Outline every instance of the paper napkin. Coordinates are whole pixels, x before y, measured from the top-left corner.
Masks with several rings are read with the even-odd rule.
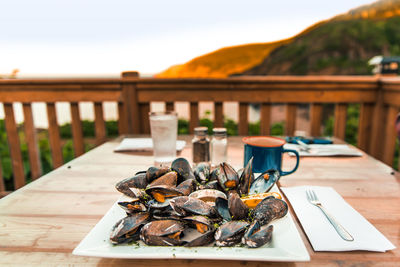
[[[304,230],[310,241],[312,246],[315,251],[344,251],[363,250],[381,252],[394,249],[396,247],[361,215],[354,209],[331,187],[302,186],[300,187],[281,188],[290,202]],[[342,239],[319,208],[308,202],[306,195],[306,189],[310,188],[314,190],[322,204],[343,226],[354,238],[354,241],[346,241]]]
[[[121,143],[113,150],[117,152],[128,151],[152,151],[153,149],[153,143],[151,138],[124,138],[121,142]],[[186,142],[181,140],[177,140],[176,145],[176,151],[180,151],[185,147],[186,143]]]
[[[299,145],[295,144],[285,144],[284,147],[286,149],[293,149],[299,152],[300,156],[313,156],[311,157],[320,156],[361,156],[364,154],[358,150],[348,146],[349,145],[343,144],[311,144],[307,146],[311,149],[308,151],[301,150]],[[294,152],[293,155],[294,157]]]

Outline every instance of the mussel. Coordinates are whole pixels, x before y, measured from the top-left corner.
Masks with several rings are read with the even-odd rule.
[[[183,220],[187,222],[190,227],[194,228],[199,232],[203,234],[204,233],[212,229],[213,227],[213,222],[206,217],[197,215],[198,216],[192,216],[184,217]]]
[[[245,233],[242,239],[242,243],[246,245],[251,248],[255,248],[260,247],[270,242],[272,238],[273,226],[274,225],[270,225],[267,227],[261,228],[261,227],[258,221],[254,221],[256,222],[253,222]]]
[[[111,243],[118,244],[138,240],[139,238],[139,231],[140,227],[146,223],[149,217],[149,214],[145,212],[137,213],[123,218],[118,221],[113,227],[111,232],[110,239]]]
[[[253,156],[248,162],[246,166],[241,173],[239,181],[239,187],[238,187],[240,194],[246,195],[248,194],[250,190],[250,186],[251,186],[254,180],[254,175],[252,169]]]
[[[143,204],[139,198],[135,198],[134,200],[128,201],[118,202],[118,204],[121,208],[125,210],[127,214],[133,214],[139,212],[143,212],[147,210],[146,206]]]
[[[248,216],[249,212],[249,208],[247,206],[240,198],[237,192],[230,192],[229,194],[228,203],[229,211],[232,217],[232,220],[246,220]]]
[[[219,165],[218,178],[217,178],[219,183],[221,187],[225,190],[235,189],[238,186],[239,182],[239,178],[236,171],[228,163],[224,162]]]
[[[170,170],[170,168],[166,167],[156,167],[152,166],[151,168],[150,166],[146,172],[146,178],[148,182],[149,183],[150,183],[154,180],[169,172]]]
[[[179,183],[185,180],[191,179],[195,179],[195,177],[192,169],[188,161],[184,158],[176,158],[171,164],[171,169],[177,172],[179,177],[178,176]]]
[[[251,185],[250,187],[249,194],[253,194],[269,192],[269,191],[279,179],[280,178],[280,174],[278,170],[274,169],[270,169],[258,176]]]
[[[199,199],[191,197],[185,196],[180,196],[174,198],[170,200],[170,206],[181,216],[198,215],[202,215],[210,217],[216,217],[217,213],[215,209],[214,208],[203,201]]]
[[[183,223],[175,220],[160,220],[158,221],[153,221],[143,226],[140,233],[140,239],[146,244],[152,246],[180,246],[185,244],[186,242],[180,239],[183,234],[185,227]]]
[[[176,190],[180,191],[182,194],[187,196],[194,192],[196,188],[196,184],[195,180],[191,179],[188,179],[188,180],[181,182],[176,188]]]
[[[194,169],[194,171],[193,171],[196,178],[199,183],[205,183],[208,181],[210,174],[210,164],[205,162],[200,162]]]
[[[288,206],[286,202],[282,200],[276,198],[272,196],[271,196],[264,198],[256,207],[252,212],[252,217],[254,221],[258,221],[260,224],[260,226],[267,224],[273,220],[278,219],[283,217],[287,214],[288,210]]]
[[[138,194],[132,191],[131,188],[142,189],[147,188],[145,187],[149,184],[147,183],[146,174],[143,172],[139,172],[134,176],[123,180],[119,182],[115,185],[115,188],[120,192],[129,197],[133,197],[134,198],[138,197]]]
[[[231,221],[232,219],[229,209],[228,202],[229,201],[225,198],[217,198],[215,203],[215,207],[220,217],[224,219],[226,221]]]
[[[153,198],[159,202],[165,202],[165,199],[183,195],[183,193],[176,188],[172,186],[166,185],[153,185],[155,186],[150,186],[146,189],[146,193],[153,196]]]
[[[232,246],[240,242],[246,230],[249,225],[247,222],[241,221],[229,221],[220,226],[216,231],[215,234],[216,245],[219,246]]]
[[[175,171],[171,171],[169,172],[168,172],[156,179],[152,181],[149,185],[149,187],[161,185],[174,186],[178,185],[177,184],[177,181],[178,175]]]

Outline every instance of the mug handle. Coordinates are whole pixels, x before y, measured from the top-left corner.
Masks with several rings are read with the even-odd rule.
[[[283,152],[281,153],[286,153],[291,152],[295,154],[296,156],[296,164],[294,168],[290,171],[282,171],[281,175],[283,176],[286,175],[290,174],[296,171],[299,165],[299,158],[300,160],[299,154],[296,150],[288,149],[283,149]]]

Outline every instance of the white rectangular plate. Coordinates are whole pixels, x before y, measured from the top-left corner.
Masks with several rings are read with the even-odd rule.
[[[117,221],[125,216],[125,212],[117,205],[118,200],[90,232],[73,251],[74,255],[114,258],[147,259],[202,259],[225,260],[273,261],[309,261],[310,257],[295,226],[294,222],[290,213],[284,217],[271,223],[274,227],[272,241],[268,244],[260,248],[232,247],[217,247],[213,246],[188,248],[184,247],[160,247],[148,246],[140,241],[138,244],[130,245],[127,244],[114,246],[109,241],[109,237],[112,227]],[[279,192],[278,188],[275,186],[271,191]]]

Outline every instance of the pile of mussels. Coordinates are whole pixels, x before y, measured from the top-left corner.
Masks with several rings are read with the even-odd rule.
[[[267,171],[255,179],[252,170],[252,158],[245,168],[236,172],[228,163],[222,163],[212,171],[207,163],[199,163],[193,170],[187,160],[183,158],[177,158],[169,168],[150,167],[147,171],[137,172],[134,177],[129,178],[117,183],[116,189],[132,199],[131,201],[117,203],[126,211],[127,216],[117,222],[112,229],[110,239],[113,244],[117,244],[141,240],[147,245],[162,246],[185,246],[190,247],[207,245],[214,242],[218,246],[232,246],[241,243],[251,248],[259,247],[270,242],[272,237],[273,225],[268,225],[272,220],[281,218],[287,214],[288,208],[287,203],[272,196],[265,197],[254,209],[249,209],[239,197],[259,193],[268,192],[280,176],[278,171],[272,169]],[[200,232],[199,236],[189,241],[182,240],[186,228],[193,228]]]

